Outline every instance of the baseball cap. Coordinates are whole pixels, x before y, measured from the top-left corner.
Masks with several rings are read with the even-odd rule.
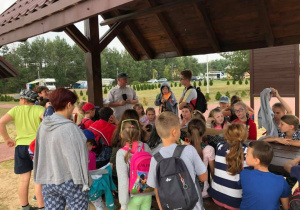
[[[82,110],[86,112],[90,110],[95,109],[95,107],[92,103],[88,102],[87,104],[86,102],[82,108]]]
[[[219,102],[220,103],[229,103],[229,98],[228,97],[223,95],[223,96],[220,97]]]
[[[120,78],[130,78],[126,73],[122,72],[123,73],[119,73],[117,76],[118,80]]]
[[[38,95],[35,91],[32,90],[22,89],[19,94],[14,95],[14,99],[20,99],[22,98],[34,103],[37,99]]]

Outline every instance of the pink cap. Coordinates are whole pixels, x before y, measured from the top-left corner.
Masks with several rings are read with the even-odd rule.
[[[95,106],[91,103],[88,102],[87,104],[86,102],[82,108],[82,110],[86,112],[95,108]]]

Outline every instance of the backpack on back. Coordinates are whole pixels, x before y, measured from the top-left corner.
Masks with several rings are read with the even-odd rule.
[[[158,194],[163,210],[173,210],[177,209],[184,210],[190,210],[194,208],[197,203],[199,199],[195,184],[189,173],[189,172],[184,162],[180,157],[182,152],[186,145],[177,145],[172,157],[168,158],[163,158],[159,152],[153,156],[157,162],[156,173],[158,188]]]
[[[187,90],[194,88],[196,89],[197,94],[197,98],[193,100],[191,100],[189,104],[192,108],[194,110],[198,110],[204,114],[207,109],[207,102],[204,95],[201,91],[200,87],[197,87],[197,88],[193,86],[190,86]]]
[[[299,210],[300,208],[300,190],[298,186],[294,192],[290,200],[289,205],[289,209],[292,210]]]
[[[139,152],[140,147],[136,149],[135,154],[134,152],[130,160],[129,191],[130,195],[138,195],[142,194],[149,193],[153,194],[154,189],[150,187],[146,184],[148,177],[152,155],[145,151],[144,150],[144,142],[143,145]],[[126,146],[122,148],[123,150],[128,151],[128,146]]]
[[[78,124],[79,128],[83,130],[87,128],[85,128],[85,123],[90,119],[86,119],[85,121],[82,121]]]

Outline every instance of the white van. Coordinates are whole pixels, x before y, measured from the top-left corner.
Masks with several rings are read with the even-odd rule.
[[[26,89],[33,89],[38,86],[43,86],[47,87],[50,91],[56,89],[55,82],[56,82],[54,78],[40,78],[42,79],[37,79],[33,81],[26,84]]]

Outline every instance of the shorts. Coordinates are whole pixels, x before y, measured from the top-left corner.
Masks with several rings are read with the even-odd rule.
[[[44,184],[42,188],[42,192],[44,199],[45,205],[45,209],[48,210],[52,209],[59,210],[65,210],[65,206],[66,206],[68,210],[87,210],[89,207],[88,191],[86,191],[82,192],[83,185],[75,185],[72,179],[68,181],[58,185],[52,184]]]
[[[15,155],[14,157],[15,161],[14,166],[14,170],[15,174],[23,174],[33,170],[33,162],[30,157],[28,150],[29,146],[27,145],[18,145],[15,149]]]

